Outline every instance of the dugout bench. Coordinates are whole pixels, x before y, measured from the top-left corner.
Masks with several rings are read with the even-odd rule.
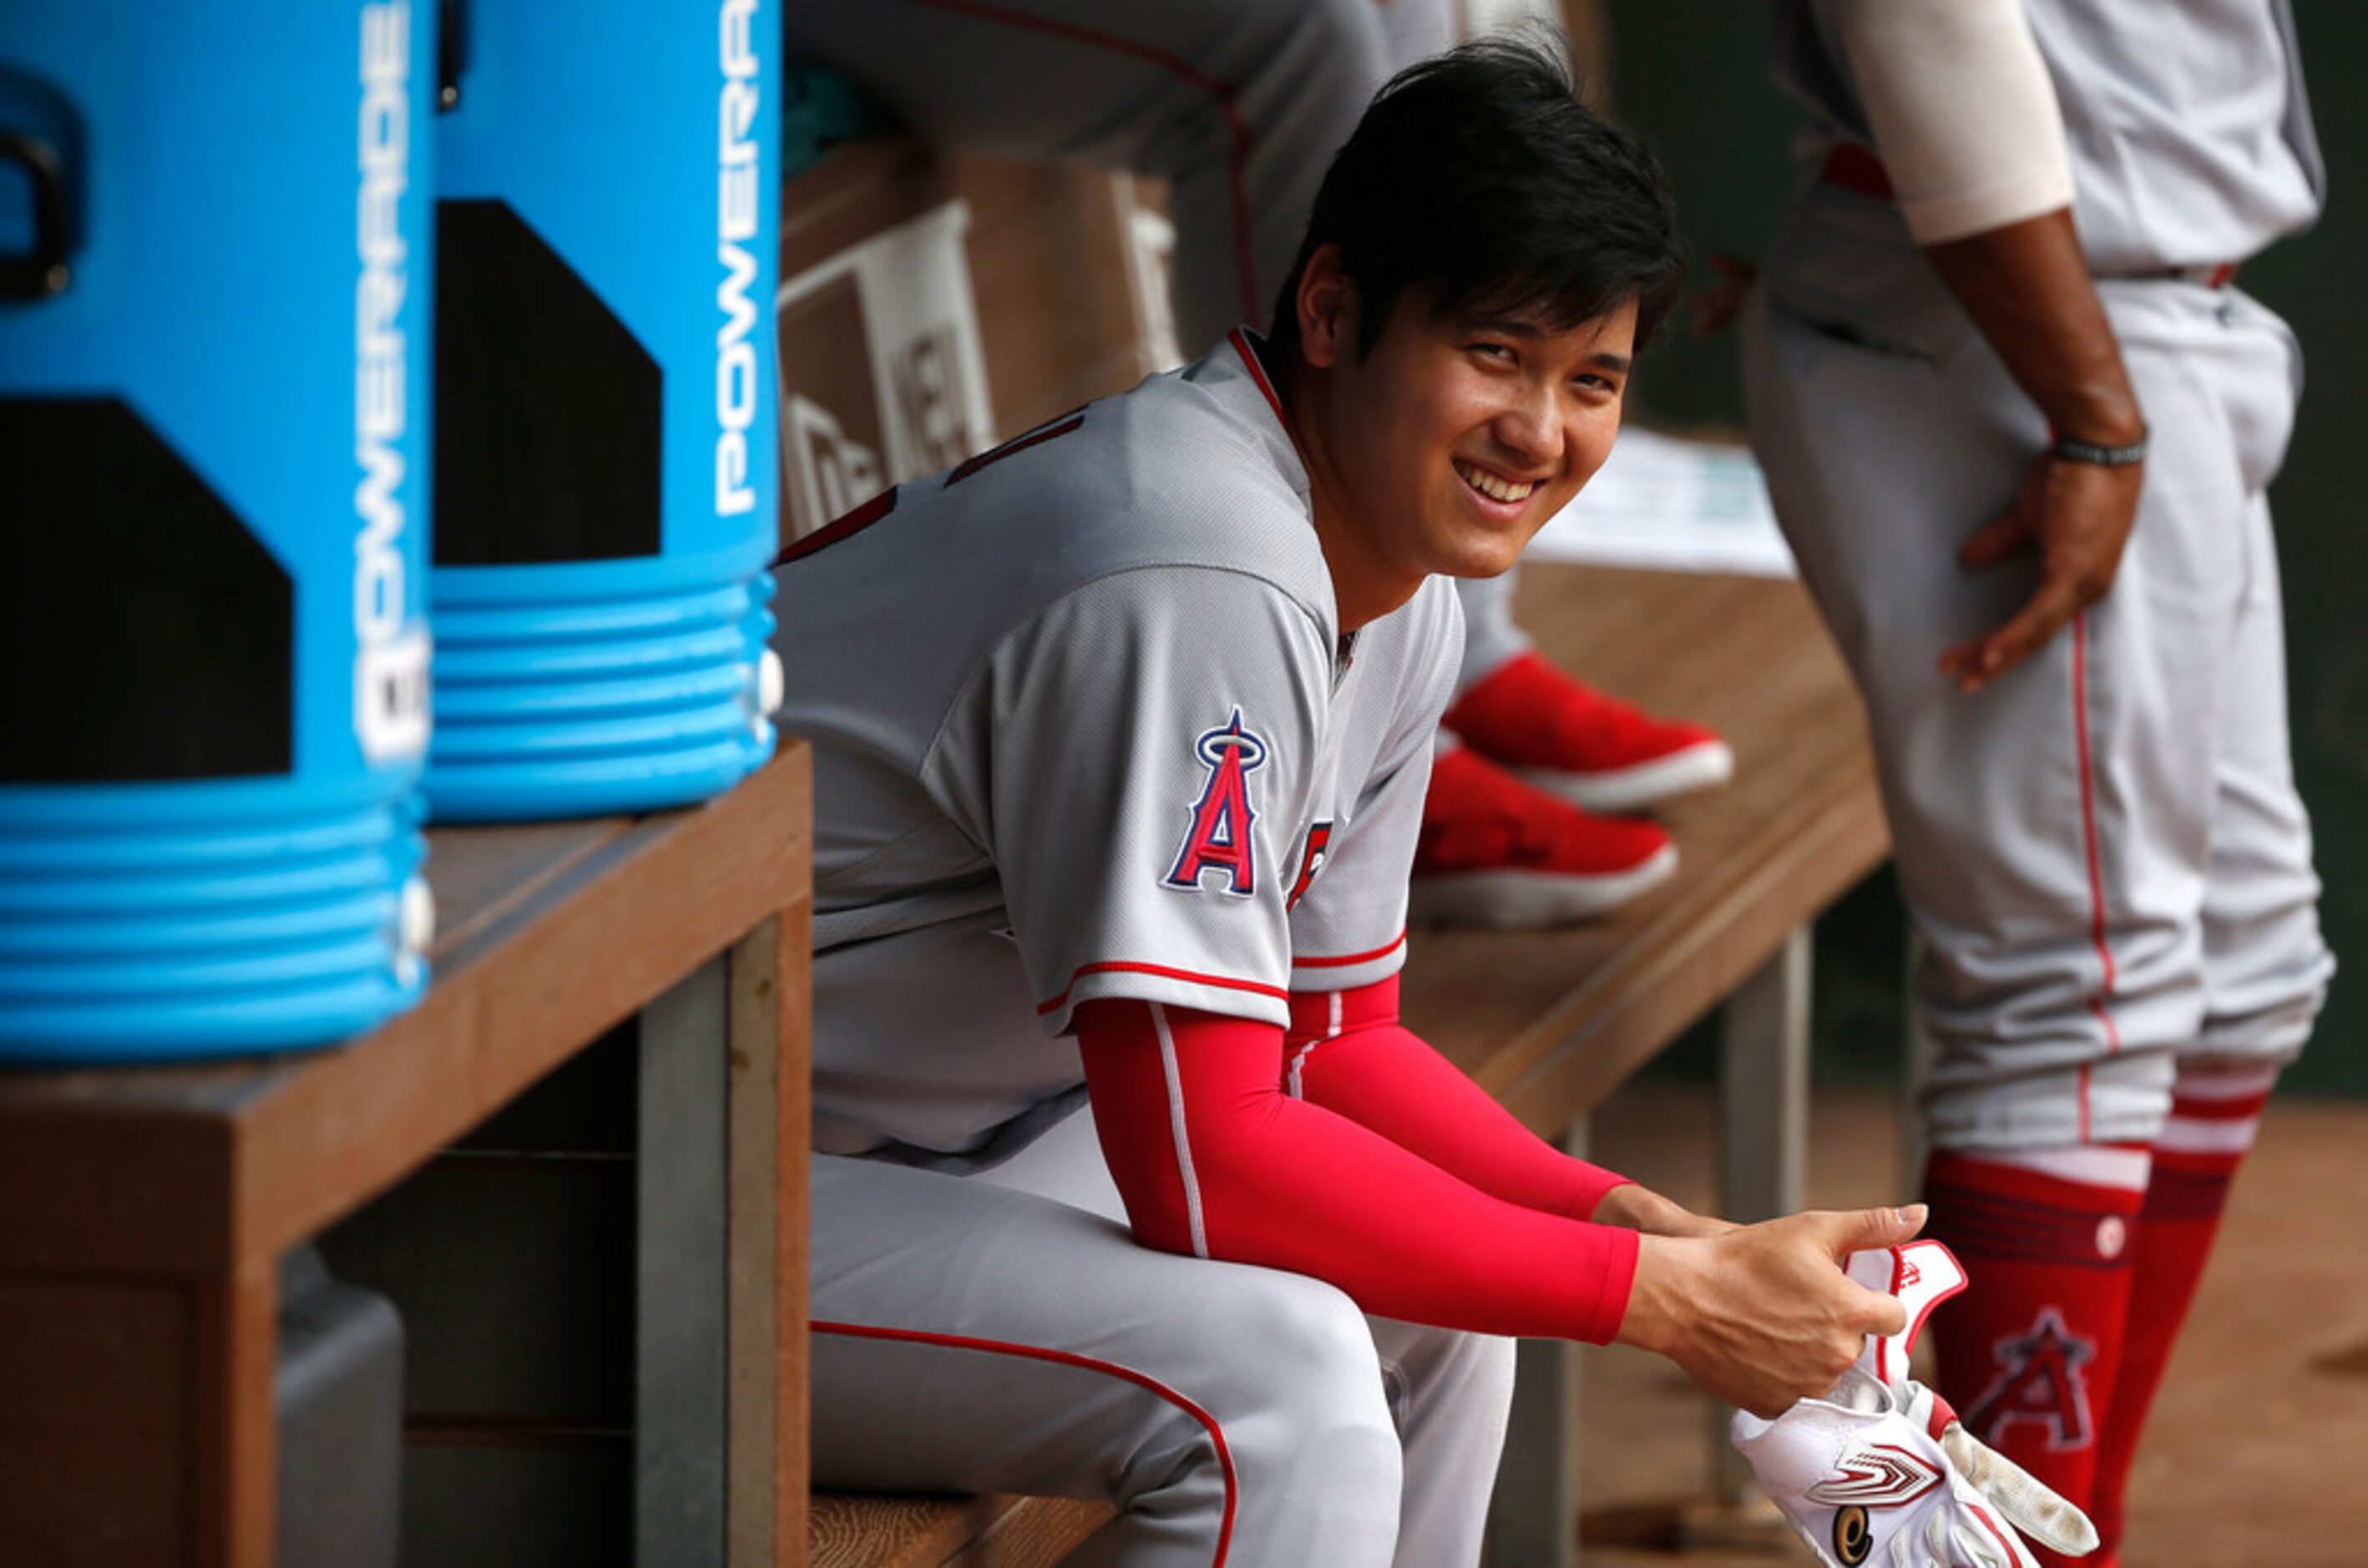
[[[282,1257],[411,1176],[598,1040],[622,1041],[629,1144],[615,1165],[627,1218],[603,1247],[622,1260],[620,1407],[609,1426],[558,1429],[531,1411],[478,1410],[467,1420],[406,1415],[406,1485],[425,1472],[475,1485],[512,1456],[555,1455],[617,1477],[632,1547],[611,1536],[588,1560],[751,1567],[798,1561],[805,1538],[805,1171],[809,1132],[810,756],[786,739],[774,761],[721,798],[686,811],[593,821],[433,831],[428,871],[441,915],[430,992],[416,1009],[336,1049],[178,1069],[0,1074],[0,1562],[265,1568],[274,1557],[274,1346]],[[434,1378],[438,1347],[415,1335],[408,1371]],[[552,1312],[524,1329],[565,1337]],[[520,1561],[482,1545],[466,1561]]]

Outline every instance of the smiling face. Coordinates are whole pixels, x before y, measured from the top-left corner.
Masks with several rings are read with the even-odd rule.
[[[1434,319],[1429,299],[1401,296],[1369,354],[1356,353],[1356,294],[1332,257],[1317,254],[1302,291],[1301,349],[1313,374],[1295,379],[1304,414],[1293,422],[1307,451],[1319,530],[1348,627],[1404,602],[1426,575],[1488,576],[1509,569],[1538,528],[1570,500],[1609,455],[1618,426],[1634,343],[1638,308],[1633,300],[1574,327],[1557,329],[1534,313],[1473,311]]]

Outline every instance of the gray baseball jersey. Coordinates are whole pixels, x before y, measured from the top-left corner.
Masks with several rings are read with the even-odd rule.
[[[2239,260],[2315,214],[2318,170],[2283,0],[2243,0],[2138,10],[2080,0],[2029,0],[2032,27],[2070,124],[2078,220],[2152,443],[2138,516],[2112,592],[2023,665],[1966,699],[1935,671],[1941,650],[2003,623],[2032,593],[2034,562],[1970,574],[1954,562],[1957,545],[2005,506],[2047,436],[2044,420],[1947,291],[1889,204],[1810,178],[1767,256],[1744,322],[1752,437],[1803,574],[1864,692],[1905,893],[1927,947],[1915,991],[1941,1056],[1926,1095],[1934,1143],[1946,1149],[2033,1149],[2154,1138],[2180,1056],[2283,1059],[2303,1047],[2333,966],[2318,932],[2309,824],[2290,768],[2278,571],[2266,496],[2291,428],[2300,358],[2283,322],[2238,291],[2162,271]],[[1810,5],[1790,5],[1779,58],[1841,134],[1863,125]]]
[[[2325,170],[2308,108],[2288,0],[2186,0],[2179,5],[2133,8],[2123,0],[2022,0],[2061,108],[2076,190],[2076,221],[2094,268],[2103,277],[2240,261],[2315,220],[2325,194]],[[1775,62],[1778,79],[1811,108],[1829,132],[1872,146],[1868,125],[1845,53],[1836,40],[1829,0],[1781,0]]]
[[[1445,582],[1343,640],[1309,509],[1306,479],[1247,334],[1236,333],[1198,363],[1082,409],[939,476],[909,483],[794,547],[780,573],[779,649],[791,679],[783,722],[815,746],[817,1145],[826,1151],[973,1154],[1081,1082],[1076,1050],[1061,1039],[1076,1005],[1096,997],[1136,997],[1285,1024],[1291,989],[1336,989],[1383,979],[1402,963],[1406,879],[1435,726],[1454,671],[1461,624]]]

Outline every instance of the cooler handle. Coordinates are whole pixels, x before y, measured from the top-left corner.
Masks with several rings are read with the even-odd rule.
[[[0,300],[40,300],[66,290],[72,275],[67,260],[63,165],[55,147],[47,141],[27,132],[0,131],[0,160],[14,161],[25,170],[31,186],[33,236],[30,250],[0,256]]]
[[[468,22],[465,0],[438,0],[438,48],[437,108],[439,113],[457,108],[461,97],[461,80],[468,66]]]

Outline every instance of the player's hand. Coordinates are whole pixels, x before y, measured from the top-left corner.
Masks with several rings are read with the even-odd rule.
[[[2135,517],[2145,465],[2115,466],[2062,460],[2043,454],[2027,471],[2012,507],[1964,542],[1958,555],[1965,566],[1977,569],[2002,562],[2034,546],[2041,553],[2041,582],[2028,603],[2006,625],[1942,653],[1938,667],[1967,695],[1975,692],[2035,652],[2111,588]]]
[[[1725,1220],[1695,1213],[1637,1183],[1631,1182],[1613,1187],[1601,1199],[1590,1218],[1594,1222],[1623,1226],[1647,1235],[1669,1237],[1710,1237],[1741,1228]]]
[[[1896,1334],[1906,1325],[1906,1312],[1896,1298],[1854,1283],[1841,1269],[1842,1259],[1861,1248],[1896,1245],[1914,1236],[1926,1214],[1918,1204],[1907,1209],[1804,1213],[1703,1238],[1645,1238],[1640,1244],[1637,1271],[1619,1339],[1668,1358],[1710,1393],[1770,1419],[1800,1399],[1825,1394],[1860,1356],[1866,1335]]]

